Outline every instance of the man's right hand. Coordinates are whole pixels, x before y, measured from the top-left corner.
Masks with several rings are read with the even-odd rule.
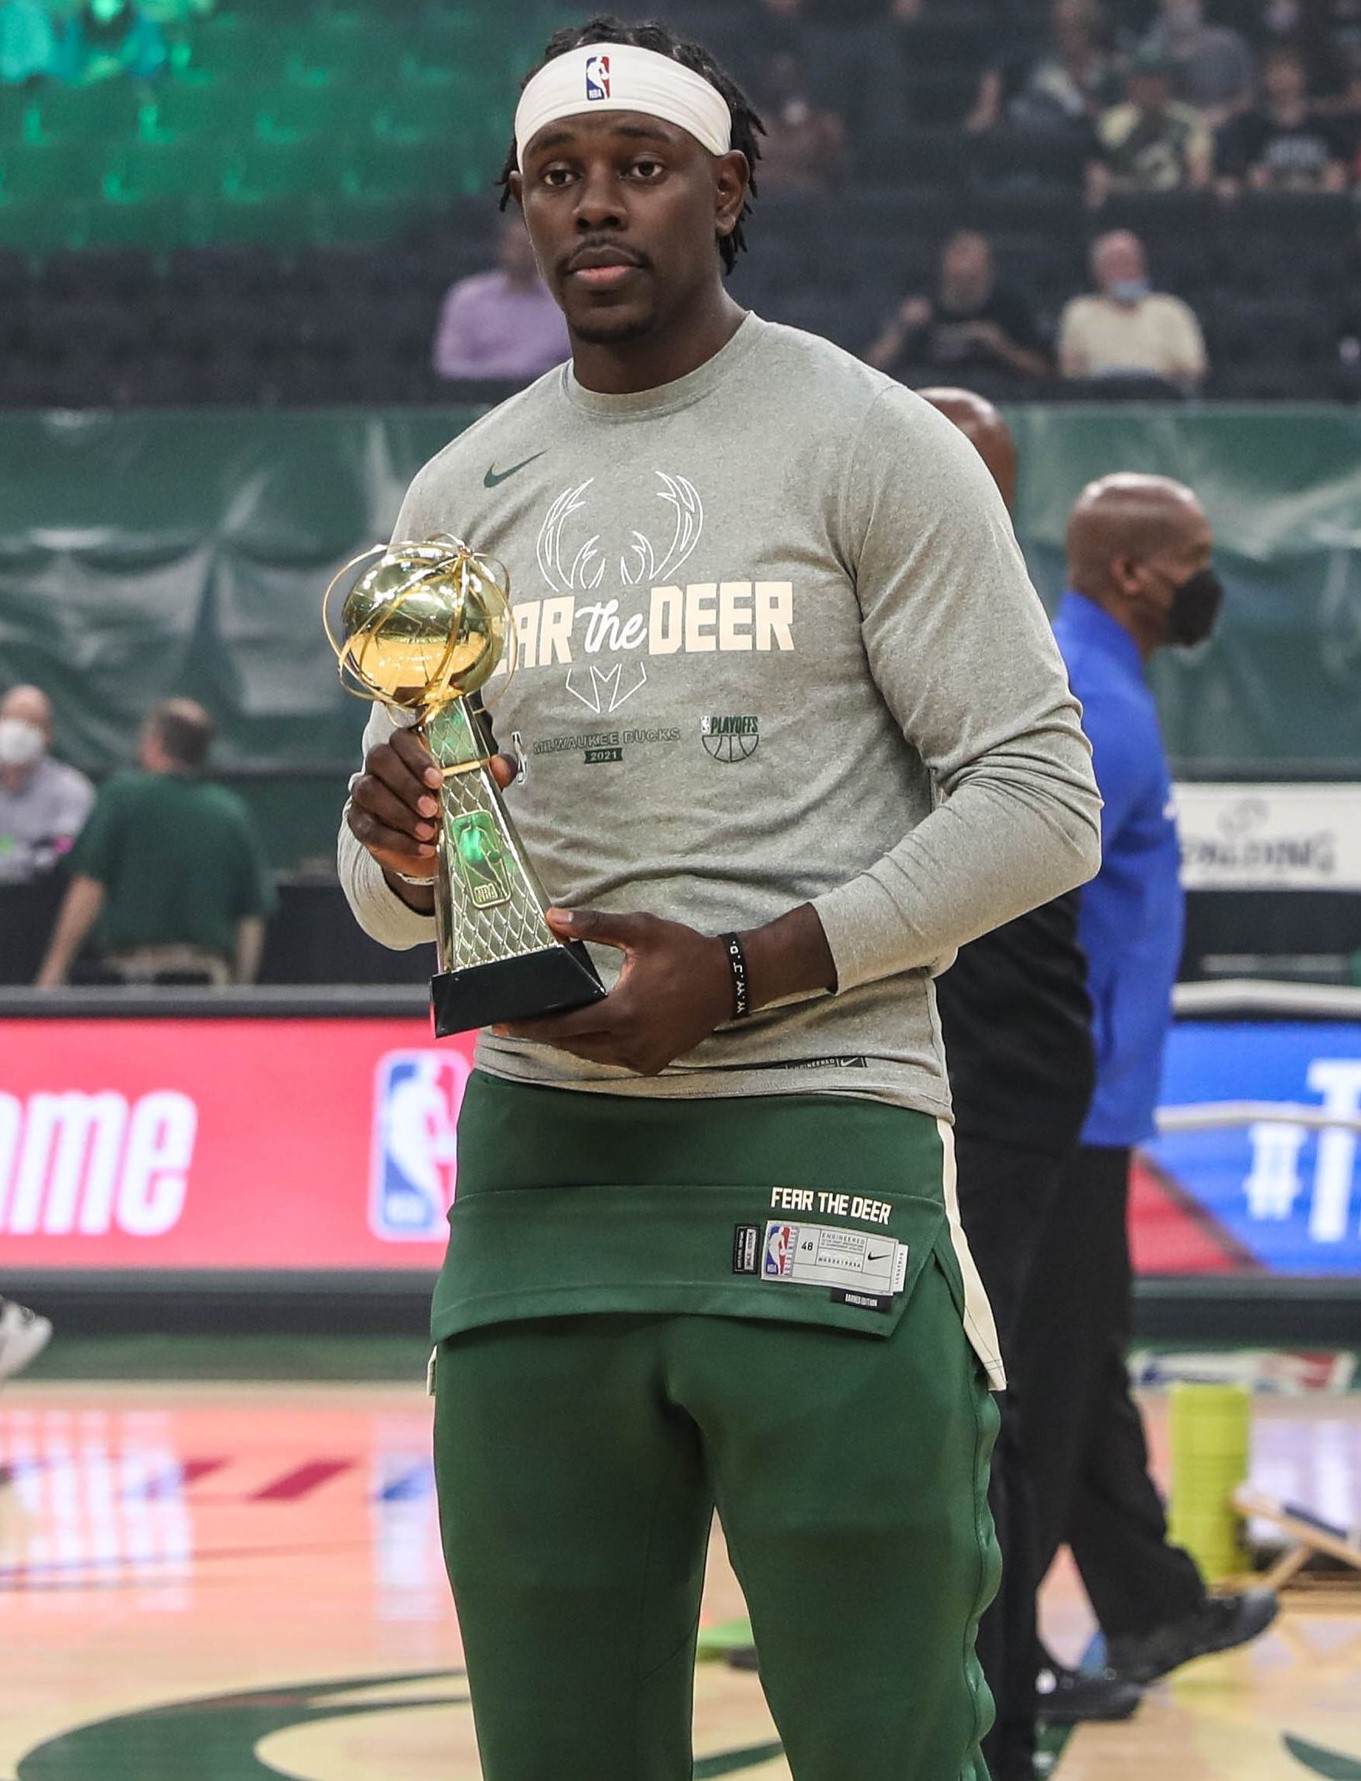
[[[430,891],[403,881],[412,878],[430,879],[433,889],[439,810],[438,792],[444,781],[425,744],[412,729],[397,729],[387,741],[371,748],[351,791],[346,818],[350,830],[382,868],[396,894],[413,907],[426,911],[432,907]],[[490,768],[499,786],[504,789],[516,778],[517,762],[505,756],[494,756]]]
[[[397,729],[388,740],[368,750],[363,770],[352,787],[346,818],[350,830],[389,876],[396,874],[434,879],[439,791],[443,778],[423,741],[408,729]],[[397,894],[403,895],[408,887],[402,886]]]

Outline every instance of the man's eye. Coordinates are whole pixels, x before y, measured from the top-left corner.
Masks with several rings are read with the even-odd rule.
[[[665,171],[662,163],[653,159],[639,159],[633,165],[633,172],[640,177],[647,179],[655,177]]]
[[[570,178],[570,170],[565,167],[558,166],[545,169],[541,176],[542,183],[548,186],[558,188],[566,184]]]

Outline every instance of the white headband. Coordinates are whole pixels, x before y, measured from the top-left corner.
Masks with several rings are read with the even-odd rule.
[[[631,45],[601,43],[581,47],[550,60],[526,85],[514,115],[517,156],[521,163],[530,140],[545,126],[560,119],[597,110],[638,112],[670,122],[687,131],[714,155],[730,150],[732,121],[727,101],[701,76],[664,54]]]

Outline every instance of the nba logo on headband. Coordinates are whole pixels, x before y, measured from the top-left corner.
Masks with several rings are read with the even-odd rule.
[[[586,59],[585,68],[586,97],[588,101],[608,100],[611,96],[610,83],[610,59],[608,55],[591,55]]]

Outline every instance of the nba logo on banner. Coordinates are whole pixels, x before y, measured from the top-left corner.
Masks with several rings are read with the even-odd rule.
[[[445,1215],[454,1197],[457,1159],[456,1120],[472,1064],[457,1050],[392,1051],[379,1060],[375,1088],[373,1146],[369,1202],[369,1226],[374,1235],[386,1241],[433,1241],[445,1235]]]
[[[791,1273],[793,1265],[796,1229],[787,1225],[771,1223],[767,1230],[764,1263],[764,1275],[770,1278],[784,1278]]]
[[[592,55],[585,60],[586,97],[588,101],[608,100],[610,96],[610,59],[608,55]]]

